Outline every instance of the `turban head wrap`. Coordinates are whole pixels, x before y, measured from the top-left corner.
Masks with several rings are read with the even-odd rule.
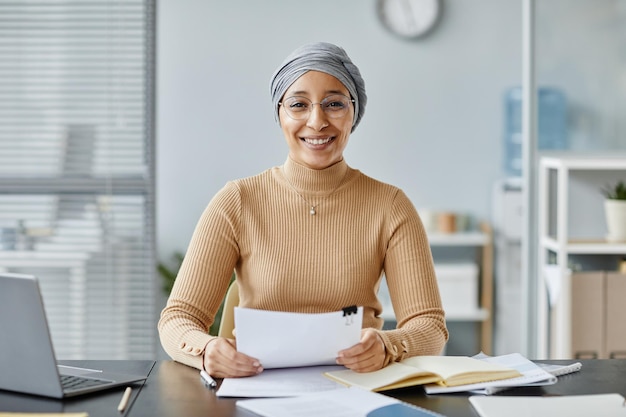
[[[344,49],[330,43],[318,42],[303,45],[290,54],[274,73],[271,78],[270,89],[275,118],[278,122],[279,103],[287,89],[300,77],[307,72],[312,70],[326,73],[338,79],[349,91],[351,98],[355,100],[354,107],[354,116],[352,130],[353,132],[363,116],[367,99],[364,82],[358,68],[354,65]]]

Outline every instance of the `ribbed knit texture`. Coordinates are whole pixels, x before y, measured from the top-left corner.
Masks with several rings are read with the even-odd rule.
[[[400,189],[369,178],[342,161],[324,170],[311,170],[288,159],[283,167],[275,167],[256,176],[229,182],[211,201],[199,220],[172,291],[159,321],[159,331],[163,347],[173,359],[201,369],[204,348],[211,339],[208,330],[227,289],[234,268],[240,289],[240,305],[244,307],[280,311],[315,313],[335,311],[350,305],[364,306],[364,327],[382,328],[381,305],[376,296],[382,276],[386,277],[399,328],[380,332],[388,352],[386,363],[410,356],[439,354],[448,337],[427,236],[413,205]],[[317,215],[309,215],[310,204],[316,205]]]

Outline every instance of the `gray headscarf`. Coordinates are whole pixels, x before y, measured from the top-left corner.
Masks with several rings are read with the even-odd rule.
[[[343,83],[350,93],[351,98],[355,100],[355,113],[352,128],[353,132],[363,116],[367,99],[364,82],[357,67],[353,63],[343,48],[324,42],[318,42],[303,45],[291,53],[274,73],[271,78],[270,85],[270,92],[276,120],[279,121],[278,112],[278,104],[287,89],[301,76],[311,70],[323,72],[333,76]]]

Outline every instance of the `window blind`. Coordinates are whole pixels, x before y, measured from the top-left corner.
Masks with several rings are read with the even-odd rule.
[[[154,54],[155,0],[135,0],[113,1],[79,0],[14,1],[0,0],[0,270],[35,274],[39,279],[57,356],[61,359],[136,359],[156,356],[155,299],[154,133]]]

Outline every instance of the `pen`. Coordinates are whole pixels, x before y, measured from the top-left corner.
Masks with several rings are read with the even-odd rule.
[[[118,411],[122,413],[125,409],[128,403],[130,396],[132,392],[132,388],[131,387],[127,387],[118,406]]]
[[[201,378],[203,382],[207,387],[211,388],[215,388],[217,384],[215,380],[204,370],[200,371]]]

